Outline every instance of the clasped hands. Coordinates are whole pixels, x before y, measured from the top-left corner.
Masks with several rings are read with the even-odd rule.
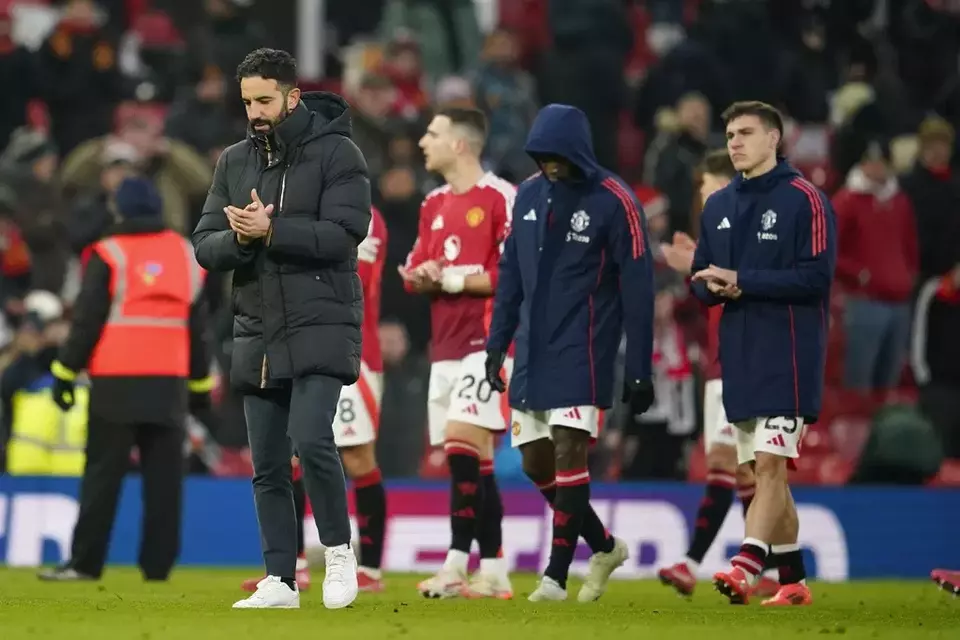
[[[256,189],[251,189],[251,196],[252,202],[243,209],[232,206],[227,206],[223,208],[231,228],[237,235],[238,244],[247,245],[256,239],[264,237],[268,234],[271,222],[270,217],[275,209],[273,204],[265,205],[260,198]]]
[[[704,281],[708,290],[714,295],[732,300],[738,300],[743,293],[738,286],[737,272],[733,270],[725,269],[713,265],[711,265],[704,269],[693,274],[692,281]]]
[[[398,266],[398,272],[403,280],[411,285],[414,290],[421,293],[436,293],[443,292],[453,294],[461,293],[465,285],[465,278],[462,274],[458,274],[444,269],[444,262],[435,260],[428,260],[413,268]]]

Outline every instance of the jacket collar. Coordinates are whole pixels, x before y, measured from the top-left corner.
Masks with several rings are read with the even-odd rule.
[[[294,110],[266,135],[259,134],[248,126],[248,133],[255,146],[264,156],[268,156],[268,152],[272,152],[281,157],[291,148],[296,146],[303,134],[310,126],[312,122],[312,114],[301,101],[297,105]]]

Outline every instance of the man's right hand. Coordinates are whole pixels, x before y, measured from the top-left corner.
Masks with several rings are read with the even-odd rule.
[[[506,383],[502,378],[501,373],[506,356],[505,352],[497,350],[488,350],[485,365],[485,376],[487,381],[496,392],[503,393],[506,391]]]
[[[672,244],[662,243],[660,246],[664,260],[670,267],[676,271],[686,275],[690,274],[692,267],[696,246],[696,242],[688,235],[682,232],[676,232],[673,237]]]

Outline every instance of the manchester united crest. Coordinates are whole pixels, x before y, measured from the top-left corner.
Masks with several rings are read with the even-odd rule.
[[[521,432],[521,425],[519,421],[514,421],[512,424],[512,435],[515,436],[519,436]]]
[[[466,223],[472,228],[478,227],[483,222],[485,215],[484,210],[479,207],[473,207],[466,212]]]

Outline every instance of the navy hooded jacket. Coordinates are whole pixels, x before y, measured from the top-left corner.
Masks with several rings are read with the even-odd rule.
[[[516,340],[515,364],[509,387],[510,405],[518,409],[539,411],[577,406],[611,407],[613,397],[614,367],[624,325],[627,337],[626,375],[631,379],[648,380],[651,376],[653,298],[652,268],[644,214],[635,196],[620,178],[599,166],[594,155],[588,121],[582,111],[570,106],[553,104],[541,109],[528,136],[526,151],[533,156],[551,154],[570,160],[583,174],[583,180],[552,182],[539,173],[519,186],[513,210],[512,231],[504,245],[487,349],[506,351],[512,340]]]
[[[827,338],[829,301],[836,260],[836,230],[834,213],[826,196],[783,160],[771,171],[749,181],[740,176],[708,199],[701,215],[699,239],[693,265],[694,272],[712,265],[737,271],[737,285],[743,293],[737,301],[711,295],[702,281],[692,284],[694,294],[709,305],[725,303],[720,328],[720,359],[722,370],[724,407],[731,422],[767,417],[804,417],[808,423],[817,420],[821,406]]]

